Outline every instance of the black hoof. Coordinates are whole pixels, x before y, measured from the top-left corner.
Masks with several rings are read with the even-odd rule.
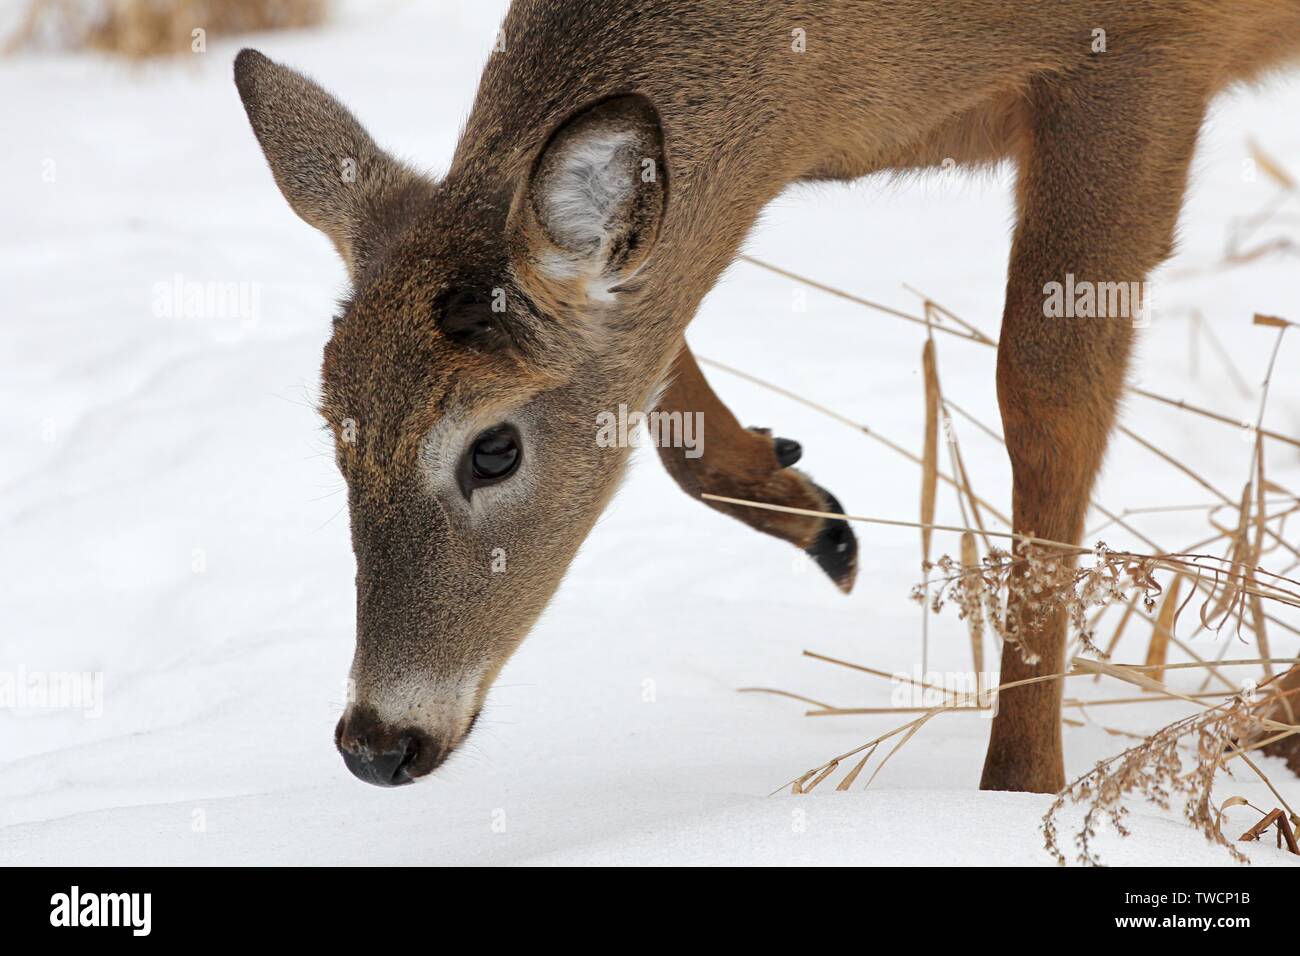
[[[797,442],[787,438],[775,438],[774,443],[774,452],[780,467],[785,468],[798,462],[802,456],[802,446]]]
[[[851,590],[856,576],[858,547],[855,535],[847,521],[827,518],[822,529],[813,543],[806,552],[831,579],[840,590],[847,593]],[[844,514],[844,510],[837,498],[820,486],[816,486],[826,500],[826,510],[835,513]]]

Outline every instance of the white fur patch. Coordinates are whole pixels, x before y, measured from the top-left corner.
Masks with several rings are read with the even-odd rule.
[[[413,675],[402,680],[398,685],[375,690],[359,703],[370,706],[383,724],[393,727],[415,727],[428,733],[436,740],[446,742],[458,740],[472,718],[479,686],[486,669],[480,666],[471,668],[453,677],[421,677]]]
[[[489,518],[503,509],[524,504],[535,497],[537,476],[532,464],[531,441],[535,431],[532,414],[526,405],[512,408],[501,407],[480,409],[473,417],[457,412],[448,413],[427,432],[420,446],[419,463],[426,490],[442,505],[443,511],[459,528],[458,533],[465,533],[478,522]],[[485,430],[505,422],[513,424],[519,433],[522,459],[514,474],[497,483],[477,488],[469,501],[465,501],[457,479],[463,456],[468,453],[474,439]]]
[[[594,302],[611,303],[617,298],[611,290],[617,279],[605,275],[614,235],[612,227],[636,189],[635,164],[625,154],[636,145],[636,138],[629,131],[601,131],[567,144],[562,149],[558,170],[541,199],[546,227],[563,249],[542,256],[540,267],[554,279],[584,278],[587,294]]]
[[[643,407],[647,415],[657,409],[661,404],[665,395],[673,381],[673,376],[671,370],[663,379],[660,383],[653,388],[647,401]]]
[[[607,243],[610,223],[635,190],[635,178],[628,163],[618,161],[619,153],[635,145],[635,137],[627,131],[611,131],[587,136],[565,145],[560,160],[560,167],[546,194],[542,197],[547,225],[556,239],[569,250],[590,250],[597,256]]]

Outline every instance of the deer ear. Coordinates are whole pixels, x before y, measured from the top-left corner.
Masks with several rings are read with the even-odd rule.
[[[556,129],[536,157],[528,181],[511,210],[511,231],[516,273],[539,298],[559,305],[580,306],[590,300],[614,302],[621,283],[626,283],[649,256],[663,218],[667,195],[663,134],[657,112],[645,96],[631,95],[605,100],[576,114]]]
[[[333,243],[355,279],[380,246],[388,223],[402,215],[403,207],[415,201],[420,178],[380,150],[349,111],[312,81],[251,49],[243,49],[234,60],[234,79],[249,119],[278,186],[291,207],[305,221],[325,234]]]

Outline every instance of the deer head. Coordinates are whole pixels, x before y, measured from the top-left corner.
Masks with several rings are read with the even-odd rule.
[[[644,305],[642,281],[666,207],[667,184],[662,131],[653,105],[635,94],[608,99],[578,109],[556,128],[529,134],[497,170],[432,181],[384,154],[346,109],[310,80],[247,49],[235,59],[235,82],[276,182],[295,213],[329,237],[346,264],[352,285],[324,352],[321,412],[335,436],[337,464],[346,482],[356,573],[356,639],[350,699],[336,732],[336,744],[353,774],[378,786],[407,783],[431,772],[466,738],[498,673],[539,616],[619,481],[629,451],[596,442],[597,416],[621,403],[644,409],[673,355],[646,362],[638,358],[636,310]]]

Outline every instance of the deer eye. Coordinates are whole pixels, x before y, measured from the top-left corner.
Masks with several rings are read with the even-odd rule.
[[[508,477],[517,469],[521,456],[519,435],[511,425],[499,425],[480,434],[475,440],[470,451],[469,460],[473,486],[481,486],[498,482]]]

